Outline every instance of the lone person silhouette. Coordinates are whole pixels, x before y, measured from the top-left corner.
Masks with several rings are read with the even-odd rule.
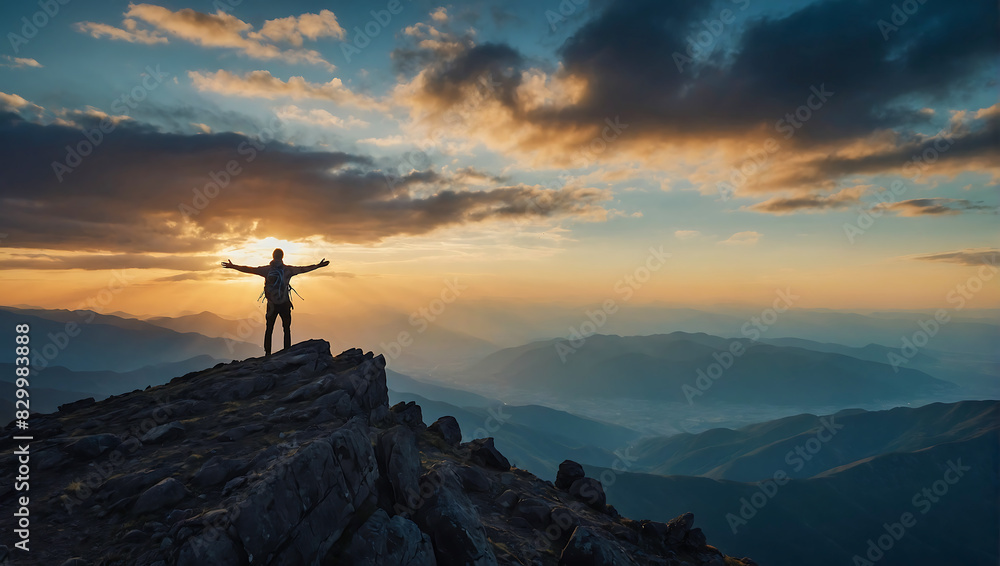
[[[225,268],[234,269],[244,273],[260,275],[265,278],[264,290],[262,296],[266,298],[266,325],[264,341],[265,356],[271,356],[272,335],[276,319],[280,314],[284,336],[283,349],[291,348],[291,335],[290,330],[292,305],[289,291],[294,291],[289,282],[294,275],[309,272],[319,268],[328,266],[330,262],[324,259],[317,264],[309,266],[290,266],[283,263],[283,252],[280,248],[273,251],[273,259],[268,265],[254,267],[235,265],[229,259],[221,264]]]

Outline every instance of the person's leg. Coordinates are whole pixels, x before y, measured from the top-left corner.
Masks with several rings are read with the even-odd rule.
[[[283,346],[285,350],[291,347],[291,329],[290,331],[291,322],[292,306],[290,302],[282,306],[280,313],[282,321],[284,339]]]
[[[265,318],[266,320],[266,324],[264,340],[264,345],[265,355],[267,356],[271,355],[272,335],[276,319],[278,315],[278,309],[270,302],[268,302]]]

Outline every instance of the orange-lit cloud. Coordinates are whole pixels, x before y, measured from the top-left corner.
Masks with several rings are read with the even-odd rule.
[[[120,28],[106,24],[86,21],[77,23],[76,29],[93,37],[148,44],[167,43],[171,37],[205,47],[233,49],[251,58],[263,60],[280,60],[292,63],[305,63],[319,65],[331,70],[336,69],[315,50],[303,48],[303,37],[313,39],[323,37],[344,38],[344,32],[332,11],[324,10],[317,14],[307,14],[266,21],[260,31],[254,31],[253,26],[221,10],[211,15],[186,8],[177,11],[151,4],[130,4]],[[274,42],[284,42],[295,46],[288,49],[278,46]],[[140,27],[140,22],[148,28]]]
[[[324,84],[310,83],[300,76],[294,76],[285,81],[273,76],[269,71],[263,70],[254,71],[241,76],[225,70],[219,70],[212,74],[189,70],[188,74],[195,88],[202,91],[212,92],[224,95],[251,98],[275,99],[285,97],[297,100],[322,100],[364,108],[373,109],[382,107],[381,103],[370,97],[356,93],[347,88],[338,77]]]

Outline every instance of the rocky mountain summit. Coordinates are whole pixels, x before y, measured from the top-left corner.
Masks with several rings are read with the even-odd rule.
[[[20,564],[195,566],[363,564],[421,566],[517,564],[751,566],[752,560],[728,558],[708,543],[690,513],[664,523],[626,519],[606,503],[602,486],[573,461],[563,462],[553,484],[512,466],[488,438],[463,443],[457,421],[447,416],[425,426],[419,405],[402,403],[389,408],[383,358],[354,348],[332,357],[328,342],[313,339],[269,357],[235,361],[96,403],[89,399],[62,406],[57,413],[30,416],[30,552],[0,546],[0,563]],[[17,469],[13,431],[9,426],[3,439],[3,470]],[[15,491],[11,473],[0,482],[0,499],[12,503],[23,492]],[[0,518],[4,533],[17,529],[9,512]]]

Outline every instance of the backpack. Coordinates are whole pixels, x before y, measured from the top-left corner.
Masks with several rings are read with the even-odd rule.
[[[272,264],[265,279],[264,288],[260,297],[266,298],[267,302],[272,302],[278,304],[283,304],[290,301],[290,291],[298,294],[291,286],[289,280],[286,276],[284,265],[280,264],[276,265]]]

